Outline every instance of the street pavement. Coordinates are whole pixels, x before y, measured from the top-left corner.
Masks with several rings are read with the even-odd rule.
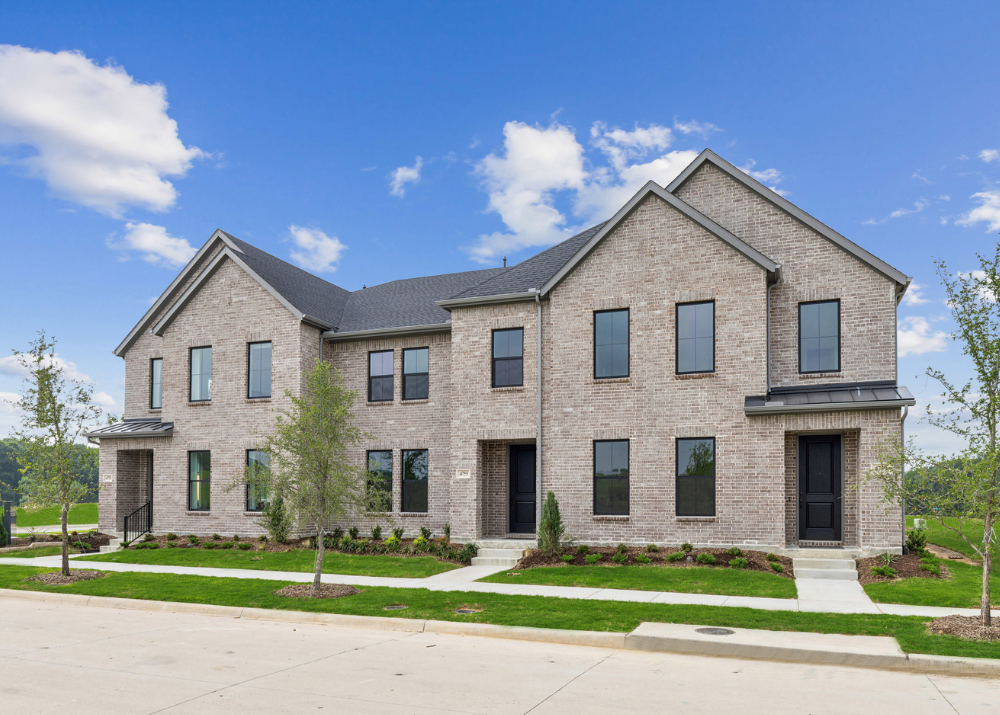
[[[4,712],[97,714],[206,713],[230,714],[327,712],[390,715],[447,713],[508,714],[671,713],[810,714],[837,713],[1000,713],[1000,681],[823,666],[712,658],[427,633],[406,633],[333,626],[308,625],[194,615],[97,608],[0,598],[0,701]]]

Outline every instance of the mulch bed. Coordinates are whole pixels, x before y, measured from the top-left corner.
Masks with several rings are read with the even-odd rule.
[[[96,531],[92,537],[90,532],[72,532],[68,535],[71,547],[78,541],[86,545],[86,552],[99,551],[100,547],[109,544],[112,537]],[[29,538],[19,537],[11,539],[9,546],[14,547],[27,547],[34,543],[42,543],[53,546],[60,545],[62,539],[61,535],[54,536],[40,535],[33,540]]]
[[[63,576],[61,572],[53,572],[40,574],[24,579],[27,581],[35,581],[43,583],[47,585],[67,585],[83,581],[91,580],[104,577],[105,573],[95,570],[70,570],[70,577]]]
[[[929,624],[928,628],[932,633],[956,636],[967,640],[988,641],[1000,641],[1000,623],[996,623],[988,628],[981,625],[980,617],[952,615],[936,619]]]
[[[338,598],[357,594],[362,591],[352,586],[340,584],[324,584],[320,585],[319,593],[316,592],[312,584],[298,584],[287,586],[273,593],[278,596],[299,598],[306,597],[327,599],[329,598]]]
[[[666,547],[662,547],[656,552],[647,552],[645,547],[626,547],[626,565],[639,566],[678,568],[705,567],[714,568],[728,568],[730,560],[737,557],[726,554],[727,549],[715,548],[693,549],[686,558],[675,562],[666,561],[666,557],[679,549]],[[771,568],[766,558],[766,552],[749,550],[743,550],[743,557],[749,562],[744,570],[764,572],[787,578],[794,578],[791,558],[777,556],[777,562],[783,566],[783,571],[779,574]],[[540,550],[534,549],[517,563],[514,569],[527,569],[541,567],[562,566],[567,564],[558,556],[552,557],[544,555]],[[620,565],[610,559],[618,552],[617,547],[589,547],[589,554],[599,553],[603,557],[594,565],[611,566]],[[587,565],[584,554],[580,554],[575,547],[564,549],[564,554],[571,554],[575,557],[568,565]],[[699,564],[695,560],[700,553],[715,555],[716,563],[711,565]],[[640,553],[653,560],[648,564],[641,564],[634,559]]]
[[[936,575],[920,568],[920,557],[917,553],[911,552],[906,555],[897,555],[890,565],[896,572],[895,576],[884,576],[870,572],[871,568],[886,565],[885,560],[880,556],[855,560],[858,574],[858,582],[862,585],[912,577],[937,579],[948,578],[949,574],[946,565],[941,564],[941,575]]]

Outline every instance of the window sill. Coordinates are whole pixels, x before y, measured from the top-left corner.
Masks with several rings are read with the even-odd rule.
[[[399,517],[409,517],[426,518],[430,516],[429,512],[398,512]]]
[[[256,398],[245,398],[244,402],[250,404],[257,403],[269,403],[272,401],[272,397],[260,397]]]
[[[493,387],[490,388],[491,392],[523,392],[525,389],[524,385],[517,386],[513,386]]]
[[[203,401],[188,401],[187,405],[194,407],[207,406],[211,404],[211,400],[205,400]]]
[[[630,520],[630,515],[592,515],[592,521],[605,521],[622,522],[626,522]]]
[[[365,404],[370,407],[387,406],[391,406],[395,404],[395,400],[382,400],[378,401],[367,401]]]
[[[162,408],[148,408],[148,412],[152,413],[156,413],[158,414],[162,412]]]
[[[401,400],[401,404],[405,405],[420,404],[426,404],[430,402],[429,398],[422,398],[424,399],[405,400]]]
[[[263,512],[261,511],[244,511],[243,514],[246,517],[258,517],[262,516]]]
[[[706,523],[717,522],[717,516],[676,516],[675,519],[679,522],[692,522],[697,523],[702,522]]]
[[[211,510],[197,510],[195,511],[189,510],[185,511],[186,515],[197,516],[207,516],[211,515]]]
[[[591,378],[591,384],[598,384],[621,383],[628,383],[631,379],[629,375],[624,377],[595,378]]]
[[[713,372],[708,373],[698,373],[676,374],[674,375],[675,379],[680,380],[685,380],[709,378],[713,378],[717,377],[717,373]]]
[[[821,372],[799,373],[797,378],[800,380],[807,380],[820,378],[841,377],[842,375],[842,371],[830,371],[826,372]]]

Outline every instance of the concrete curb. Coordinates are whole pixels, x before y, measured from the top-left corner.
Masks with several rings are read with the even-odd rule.
[[[698,625],[644,622],[631,633],[582,631],[488,624],[234,607],[180,602],[170,602],[10,589],[0,589],[0,597],[48,603],[138,611],[185,614],[287,623],[338,626],[413,633],[427,633],[508,639],[623,650],[676,653],[703,656],[902,671],[963,677],[1000,678],[1000,659],[984,659],[904,653],[894,638],[730,628],[732,635],[718,636],[697,634]]]

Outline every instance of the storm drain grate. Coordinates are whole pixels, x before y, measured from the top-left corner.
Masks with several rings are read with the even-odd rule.
[[[391,611],[394,610],[403,610],[408,608],[408,606],[401,604],[395,604],[391,605],[383,606],[383,610]]]
[[[702,634],[717,636],[725,636],[734,634],[734,631],[726,628],[710,627],[699,628],[695,631]]]

